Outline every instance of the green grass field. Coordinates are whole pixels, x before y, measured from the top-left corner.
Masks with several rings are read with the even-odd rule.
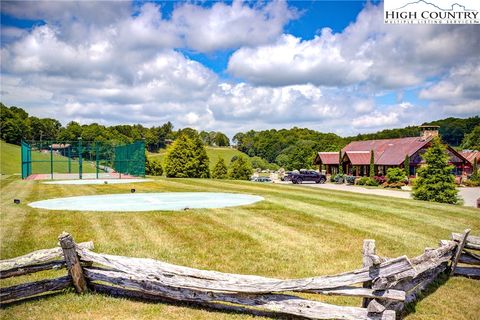
[[[242,155],[248,158],[246,154],[236,149],[225,147],[206,147],[207,154],[209,158],[210,163],[209,164],[210,169],[212,171],[219,158],[224,158],[226,164],[228,165],[233,157]],[[166,149],[162,149],[157,153],[149,153],[148,156],[154,159],[159,159],[163,166],[165,157]]]
[[[0,165],[0,174],[21,174],[21,150],[20,146],[7,143],[0,139],[0,156],[1,160]],[[42,162],[32,162],[32,173],[51,173],[50,162],[50,154],[32,151],[32,160]],[[54,154],[54,172],[59,173],[68,173],[68,167],[67,158],[60,155]],[[82,171],[85,173],[95,173],[96,171],[94,162],[87,161],[83,161]],[[78,173],[79,169],[78,161],[72,161],[70,169],[72,173]]]
[[[177,211],[129,213],[67,211],[63,212],[34,209],[27,206],[30,201],[67,196],[116,193],[129,193],[132,185],[45,185],[38,181],[21,181],[18,176],[4,176],[1,180],[1,212],[0,253],[1,259],[11,258],[37,249],[54,247],[57,243],[57,236],[63,231],[71,232],[77,242],[93,240],[97,252],[139,257],[148,257],[190,267],[282,278],[291,278],[331,274],[361,267],[362,240],[369,238],[376,239],[378,255],[394,257],[406,254],[411,257],[421,254],[425,247],[435,247],[440,239],[448,239],[452,231],[460,232],[469,226],[475,236],[480,233],[479,211],[472,208],[325,190],[292,185],[258,184],[252,182],[157,178],[153,181],[134,185],[138,192],[203,191],[236,192],[260,195],[266,199],[253,205],[232,208]],[[80,296],[70,291],[50,297],[16,304],[0,310],[2,319],[254,319],[248,315],[219,312],[179,305],[148,303],[114,298],[91,293]],[[478,281],[461,278],[452,278],[418,303],[406,319],[477,320],[480,313],[480,287]],[[2,287],[65,273],[64,270],[37,273],[30,276],[1,280]],[[316,296],[319,300],[340,304],[360,305],[360,299]],[[14,197],[22,200],[20,205],[13,204]]]

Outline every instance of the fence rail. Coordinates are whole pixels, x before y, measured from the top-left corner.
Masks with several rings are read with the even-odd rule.
[[[312,319],[389,320],[400,317],[407,303],[417,300],[423,290],[441,274],[449,273],[476,278],[479,274],[480,255],[471,251],[480,248],[480,237],[469,236],[469,230],[462,234],[452,233],[452,241],[442,240],[438,248],[427,248],[422,255],[409,259],[405,256],[392,259],[376,255],[375,240],[365,240],[363,248],[363,268],[334,275],[296,279],[279,279],[248,275],[243,275],[196,269],[175,265],[152,259],[126,257],[93,252],[93,242],[75,243],[69,234],[63,233],[59,238],[61,247],[36,251],[16,258],[0,261],[0,279],[51,269],[68,268],[68,276],[22,284],[0,289],[0,301],[2,305],[27,298],[61,291],[73,286],[79,294],[89,290],[115,296],[157,301],[192,303],[209,308],[246,312],[254,314],[274,316],[281,314]],[[361,307],[333,305],[296,296],[294,292],[360,297],[364,299]]]

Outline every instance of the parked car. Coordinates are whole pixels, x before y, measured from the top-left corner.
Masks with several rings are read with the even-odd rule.
[[[290,171],[286,171],[284,175],[281,179],[281,181],[291,181],[291,176],[292,172]]]
[[[272,182],[272,180],[268,177],[263,177],[259,176],[261,177],[253,177],[251,180],[251,181],[256,182]]]
[[[313,170],[301,170],[300,172],[291,174],[289,179],[291,180],[293,184],[300,184],[306,181],[311,181],[317,183],[322,183],[322,184],[326,182],[326,177],[325,175]]]

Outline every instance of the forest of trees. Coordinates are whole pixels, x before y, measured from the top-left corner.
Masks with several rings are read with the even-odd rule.
[[[251,130],[245,133],[237,133],[233,138],[233,142],[239,150],[244,152],[251,156],[259,156],[288,170],[312,167],[312,161],[317,152],[328,151],[338,151],[352,141],[395,138],[420,136],[420,130],[418,126],[408,126],[404,128],[386,129],[379,132],[348,137],[341,137],[332,133],[322,133],[317,131],[295,127],[291,129],[255,131]],[[440,125],[440,135],[444,143],[463,149],[473,149],[478,150],[480,145],[480,117],[476,116],[467,119],[451,118],[425,123],[423,125]]]
[[[174,141],[180,134],[185,134],[191,138],[199,138],[204,145],[224,147],[230,146],[230,140],[224,133],[215,131],[203,131],[199,133],[191,128],[185,128],[175,131],[172,123],[168,122],[159,126],[155,126],[148,128],[139,124],[106,126],[95,123],[83,125],[73,121],[64,126],[56,119],[34,117],[29,115],[24,109],[13,106],[8,107],[0,103],[0,126],[1,140],[18,145],[22,139],[29,140],[49,140],[66,141],[75,140],[79,137],[86,141],[112,141],[118,143],[127,143],[144,138],[148,150],[154,152],[166,147],[167,143]],[[313,160],[317,152],[326,151],[338,151],[351,141],[419,136],[420,132],[418,126],[409,126],[404,128],[388,129],[373,133],[347,137],[341,137],[332,133],[324,133],[304,128],[295,127],[291,129],[253,131],[236,133],[232,141],[236,148],[254,159],[252,164],[254,168],[258,167],[273,169],[280,167],[290,170],[305,168],[311,168]],[[423,124],[439,125],[442,141],[454,147],[468,149],[480,149],[480,117],[476,116],[467,119],[453,118],[448,118]]]
[[[74,121],[69,122],[66,126],[62,126],[58,120],[49,118],[39,118],[29,115],[24,109],[13,106],[9,108],[0,102],[0,127],[1,139],[9,143],[20,145],[21,140],[42,140],[71,141],[76,140],[80,137],[85,141],[111,141],[115,143],[129,143],[136,140],[145,139],[145,143],[148,150],[154,152],[166,147],[167,142],[175,140],[180,132],[191,130],[197,134],[195,130],[190,128],[175,131],[172,123],[168,122],[159,126],[155,126],[148,128],[139,124],[131,125],[124,125],[106,126],[95,123],[85,125],[81,125]],[[229,146],[230,142],[227,136],[221,132],[208,132],[202,131],[199,136],[205,145],[214,146]]]

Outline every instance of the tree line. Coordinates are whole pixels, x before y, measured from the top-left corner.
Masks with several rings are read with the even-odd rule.
[[[14,106],[8,107],[0,102],[0,129],[1,139],[14,144],[20,144],[21,140],[42,140],[71,141],[76,140],[80,137],[86,141],[108,141],[116,143],[130,143],[136,140],[144,139],[148,151],[155,152],[173,142],[182,134],[199,140],[205,146],[230,146],[230,140],[224,133],[216,131],[204,131],[198,132],[191,128],[175,130],[171,122],[148,128],[139,124],[107,126],[95,123],[81,125],[73,120],[64,127],[58,120],[50,118],[39,118],[29,115],[24,109]],[[289,129],[256,131],[252,130],[235,134],[233,141],[237,149],[245,153],[250,157],[249,161],[254,168],[277,170],[280,166],[288,170],[293,170],[303,168],[312,168],[314,158],[317,152],[332,151],[338,151],[352,141],[420,136],[420,129],[416,126],[408,126],[404,128],[388,129],[374,133],[364,134],[348,137],[341,137],[333,133],[324,133],[309,129],[296,127]],[[480,117],[476,116],[467,119],[453,118],[448,118],[423,124],[440,125],[440,132],[443,142],[457,148],[479,150],[480,146]]]
[[[146,164],[146,173],[149,175],[161,175],[165,172],[166,177],[173,178],[204,178],[245,180],[249,180],[253,170],[250,161],[243,156],[236,156],[232,158],[229,167],[221,157],[214,166],[213,172],[210,172],[209,165],[209,158],[205,148],[205,144],[202,140],[202,136],[192,129],[188,128],[179,131],[178,137],[167,150],[165,161],[164,170],[159,161],[147,157]]]
[[[240,132],[233,137],[233,142],[239,150],[251,156],[259,156],[288,170],[312,167],[314,158],[318,152],[338,151],[352,141],[414,137],[418,137],[421,129],[417,126],[408,126],[404,128],[386,129],[378,132],[347,137],[341,137],[332,133],[324,133],[304,128],[295,127],[291,129],[271,130]],[[422,125],[436,125],[440,126],[439,132],[443,142],[459,149],[465,149],[480,150],[480,117],[476,116],[467,119],[451,118],[426,123]]]
[[[21,140],[50,141],[48,140],[63,141],[74,141],[81,137],[85,141],[93,141],[104,142],[108,141],[119,144],[130,143],[136,140],[144,139],[147,149],[154,153],[176,139],[183,131],[194,130],[189,128],[175,131],[171,122],[167,122],[159,126],[146,127],[140,124],[107,126],[96,123],[86,124],[82,125],[74,121],[69,122],[65,127],[58,120],[50,118],[39,118],[28,114],[24,109],[14,106],[8,107],[0,102],[0,131],[1,139],[9,143],[20,145]],[[210,146],[229,146],[230,142],[228,137],[224,133],[212,131],[201,131],[199,137],[204,144]]]

